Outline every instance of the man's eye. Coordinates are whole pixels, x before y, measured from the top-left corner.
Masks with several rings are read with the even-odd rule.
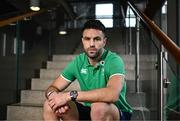
[[[82,38],[87,41],[91,39],[87,37],[86,37]]]
[[[96,41],[100,41],[102,39],[98,37],[93,39]]]

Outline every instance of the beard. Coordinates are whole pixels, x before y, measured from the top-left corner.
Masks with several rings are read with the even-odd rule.
[[[101,56],[103,48],[102,50],[102,48],[100,49],[93,48],[89,48],[85,50],[86,55],[91,59],[94,60],[96,60]]]

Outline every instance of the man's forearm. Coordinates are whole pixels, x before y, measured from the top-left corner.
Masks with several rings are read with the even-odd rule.
[[[47,97],[53,93],[51,92],[59,92],[64,90],[64,89],[71,83],[65,80],[60,76],[58,76],[47,89],[45,92],[46,99],[47,98],[49,98]]]
[[[48,100],[48,98],[53,92],[60,92],[60,90],[56,87],[52,85],[50,86],[49,86],[47,90],[45,92],[45,96]]]
[[[77,101],[84,102],[103,102],[112,103],[117,101],[119,97],[119,95],[118,91],[113,90],[115,89],[107,88],[100,88],[102,89],[98,89],[89,91],[82,91],[78,92],[78,94]]]

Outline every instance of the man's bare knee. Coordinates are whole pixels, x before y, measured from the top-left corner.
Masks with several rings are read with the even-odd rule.
[[[91,119],[98,120],[106,119],[107,116],[108,118],[108,111],[107,104],[105,103],[93,103],[91,106]]]
[[[48,112],[46,113],[50,112],[48,113],[53,113],[53,111],[49,105],[47,99],[44,103],[43,110],[43,112]]]
[[[51,108],[48,103],[48,101],[46,101],[44,102],[43,111],[43,117],[44,121],[48,120],[46,121],[50,120],[54,120],[55,121],[59,119],[55,114]]]

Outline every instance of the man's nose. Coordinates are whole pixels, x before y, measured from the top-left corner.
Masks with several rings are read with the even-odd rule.
[[[94,46],[95,44],[95,42],[92,38],[90,41],[90,46]]]

